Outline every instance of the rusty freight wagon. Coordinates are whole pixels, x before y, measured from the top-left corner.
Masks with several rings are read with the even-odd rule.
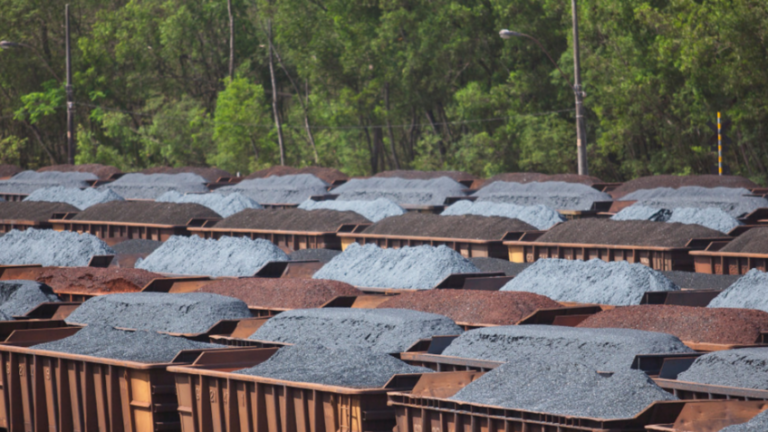
[[[718,231],[697,225],[644,221],[618,221],[598,219],[583,219],[569,221],[558,225],[538,237],[531,235],[523,236],[520,240],[503,242],[507,247],[510,261],[518,263],[529,263],[545,258],[556,258],[578,260],[600,259],[606,261],[625,261],[644,264],[656,270],[665,271],[675,270],[692,271],[695,266],[690,251],[703,249],[713,241],[731,240]]]
[[[411,390],[421,374],[394,375],[386,385],[379,388],[356,388],[297,382],[233,373],[231,371],[252,367],[269,359],[278,349],[272,348],[252,348],[223,353],[208,352],[188,367],[180,366],[168,367],[169,372],[175,373],[182,432],[231,432],[248,431],[277,432],[390,431],[395,425],[395,414],[387,405],[387,391]]]
[[[8,232],[12,230],[25,230],[29,228],[46,229],[51,228],[52,224],[48,221],[58,214],[72,212],[79,212],[77,208],[69,204],[56,202],[0,202],[0,234]]]
[[[54,230],[87,233],[97,236],[109,245],[114,245],[123,241],[133,239],[142,239],[164,241],[174,235],[188,236],[190,227],[199,226],[222,219],[219,215],[206,207],[197,204],[142,201],[114,201],[92,206],[79,213],[60,214],[50,221]]]
[[[745,231],[731,241],[712,241],[704,250],[690,252],[694,260],[696,272],[700,273],[730,275],[743,275],[753,268],[764,272],[768,270],[768,227],[756,227]]]
[[[482,257],[507,258],[508,254],[504,240],[518,240],[527,232],[539,232],[535,227],[516,219],[472,215],[448,216],[420,213],[407,213],[402,215],[387,218],[367,227],[361,227],[351,232],[339,233],[343,249],[355,242],[362,245],[371,243],[383,248],[398,248],[408,246],[428,245],[433,246],[445,245],[467,257]]]
[[[618,419],[604,419],[528,411],[481,404],[456,401],[449,398],[467,385],[481,377],[485,372],[469,372],[465,371],[432,375],[428,374],[423,375],[411,392],[398,392],[394,391],[389,393],[389,406],[394,407],[397,420],[396,432],[419,432],[423,431],[444,432],[469,432],[479,430],[491,432],[520,431],[547,432],[601,432],[605,431],[620,432],[639,432],[652,425],[674,425],[687,408],[692,408],[694,404],[702,410],[712,409],[715,413],[721,401],[694,402],[676,401],[659,401],[655,402],[633,417]],[[711,424],[713,418],[706,415],[698,417],[706,419],[705,424]],[[695,429],[700,432],[709,429]],[[752,414],[761,411],[757,409]]]
[[[146,363],[48,351],[11,345],[1,345],[0,352],[2,367],[0,374],[0,426],[10,432],[21,432],[50,430],[63,431],[124,431],[137,432],[167,430],[180,430],[179,417],[176,410],[177,401],[173,375],[166,370],[169,365],[190,364],[205,351],[201,350],[180,351],[173,360],[167,363]],[[35,340],[36,344],[53,341],[72,335],[71,329],[69,334],[51,333],[46,340]]]
[[[244,237],[253,239],[262,238],[270,241],[285,251],[290,252],[302,249],[342,249],[339,233],[352,231],[371,223],[368,219],[356,213],[347,211],[342,212],[330,210],[272,209],[247,209],[213,224],[209,223],[199,227],[190,229],[190,232],[201,237],[217,239],[223,236]]]

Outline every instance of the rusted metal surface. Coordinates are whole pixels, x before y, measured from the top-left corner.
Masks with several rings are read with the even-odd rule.
[[[300,383],[232,373],[230,371],[251,367],[268,359],[277,349],[256,348],[233,351],[223,355],[213,352],[204,354],[190,366],[174,366],[167,369],[175,375],[179,404],[178,411],[181,418],[182,432],[226,432],[252,431],[275,432],[335,432],[391,431],[395,423],[395,414],[387,405],[387,392],[397,390],[411,390],[421,375],[396,375],[382,388],[358,389],[308,383]]]
[[[689,369],[699,355],[677,356],[659,356],[657,360],[661,364],[657,376],[652,376],[657,385],[681,399],[686,400],[718,399],[754,401],[768,401],[768,390],[763,390],[697,383],[679,381],[677,378],[679,374]]]
[[[179,430],[176,395],[173,377],[166,369],[170,364],[189,363],[205,351],[182,351],[171,363],[151,364],[53,352],[15,346],[0,346],[0,361],[2,365],[0,372],[0,425],[10,432],[49,431],[73,432],[78,431],[94,431],[129,432],[168,430]],[[52,341],[74,334],[71,329],[68,334],[51,332],[47,338],[41,337],[35,343]]]
[[[683,290],[679,291],[666,291],[646,292],[641,299],[641,304],[664,304],[669,305],[692,306],[706,307],[714,298],[722,292],[721,290]]]
[[[633,418],[609,420],[558,415],[459,402],[448,399],[469,382],[478,376],[466,371],[442,374],[441,384],[432,383],[438,396],[429,396],[429,391],[413,392],[389,392],[389,405],[395,408],[397,419],[396,432],[472,432],[480,430],[486,432],[530,431],[541,432],[603,432],[642,431],[647,425],[662,424],[674,424],[688,404],[705,404],[714,407],[723,402],[718,401],[696,402],[674,401],[662,401],[654,403]],[[422,377],[423,380],[433,379],[427,374]],[[416,388],[421,388],[417,382]]]
[[[318,260],[298,260],[296,261],[270,261],[263,266],[255,273],[254,277],[277,278],[310,279],[324,264]]]
[[[537,324],[546,324],[575,327],[582,321],[590,316],[603,311],[599,304],[594,306],[577,306],[537,310],[531,314],[519,321],[516,325]]]
[[[463,289],[484,290],[497,291],[512,278],[501,272],[487,272],[483,273],[455,273],[447,276],[431,289]],[[401,293],[421,291],[414,289],[384,288],[373,287],[355,287],[365,293],[372,294],[395,295]]]
[[[27,197],[30,195],[26,194],[20,194],[4,193],[0,193],[0,198],[2,198],[6,201],[11,202],[18,202],[22,201]]]
[[[752,269],[757,269],[764,272],[768,271],[768,254],[733,252],[720,252],[719,248],[724,246],[723,242],[713,242],[714,244],[706,250],[702,251],[691,251],[690,254],[693,257],[695,270],[698,273],[728,275],[743,275]]]
[[[694,250],[703,249],[716,239],[693,239],[683,248],[677,248],[642,246],[610,245],[571,243],[549,243],[533,241],[504,241],[508,249],[508,258],[511,262],[520,263],[531,263],[540,259],[555,258],[587,261],[591,259],[600,259],[607,262],[616,261],[626,261],[630,263],[639,263],[660,271],[669,271],[673,270],[688,271],[694,271]]]

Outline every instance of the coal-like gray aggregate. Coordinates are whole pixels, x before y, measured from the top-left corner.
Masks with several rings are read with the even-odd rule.
[[[564,358],[544,362],[524,360],[505,364],[487,373],[458,392],[451,399],[458,401],[482,404],[558,415],[604,419],[632,418],[656,401],[678,400],[676,397],[657,386],[644,372],[637,370],[621,370],[610,376],[600,375],[590,366]]]
[[[400,205],[443,205],[447,197],[465,196],[465,186],[447,177],[423,180],[419,179],[385,178],[378,178],[374,177],[365,179],[352,179],[332,190],[332,194],[340,194],[336,201],[370,201],[382,198],[386,198]]]
[[[633,205],[622,210],[611,218],[613,220],[646,220],[660,222],[691,224],[699,225],[725,233],[729,232],[734,228],[742,224],[737,219],[725,212],[719,208],[712,207],[708,208],[698,208],[684,207],[669,209],[661,209],[639,205]]]
[[[474,257],[468,259],[482,272],[504,272],[506,276],[516,276],[533,264],[531,263],[514,263],[507,260],[487,257]]]
[[[188,340],[184,338],[165,335],[152,331],[125,331],[102,325],[94,324],[85,327],[73,335],[56,341],[35,345],[30,348],[40,350],[49,351],[145,363],[170,363],[181,350],[221,349],[225,346]]]
[[[239,193],[261,204],[298,204],[306,200],[311,196],[327,194],[327,183],[311,174],[298,174],[296,175],[274,176],[244,180],[234,185],[222,187],[216,190],[219,194],[228,195],[232,193]]]
[[[703,226],[725,233],[729,232],[738,226],[742,225],[736,218],[730,215],[719,208],[675,208],[668,222],[673,223],[677,222],[687,224],[695,224]]]
[[[312,276],[316,279],[326,279],[342,281],[357,287],[413,289],[432,289],[447,276],[454,273],[472,273],[480,271],[472,263],[457,252],[445,246],[434,247],[430,246],[405,247],[398,249],[383,249],[373,244],[361,245],[354,243],[347,247],[345,251],[334,258]]]
[[[195,334],[205,332],[219,320],[250,318],[251,314],[246,304],[241,300],[216,294],[195,292],[177,294],[146,292],[103,295],[90,298],[67,317],[66,322],[71,324],[104,325],[119,328],[149,330],[171,333]]]
[[[223,217],[228,217],[237,213],[245,209],[262,209],[263,207],[253,200],[239,193],[234,193],[227,195],[223,195],[219,193],[189,194],[185,194],[175,191],[169,191],[157,198],[155,201],[160,202],[187,203],[194,203],[202,205],[211,209]]]
[[[629,220],[645,220],[657,222],[667,222],[672,215],[672,210],[649,207],[642,205],[635,204],[623,209],[611,217],[612,220],[622,221]]]
[[[151,253],[161,246],[163,242],[153,240],[141,239],[132,239],[130,240],[126,240],[117,244],[112,247],[116,254],[147,254]]]
[[[91,173],[71,172],[45,172],[23,171],[6,180],[0,180],[0,193],[19,194],[30,194],[35,191],[42,188],[60,186],[70,188],[85,188],[89,187],[88,180],[98,180],[97,176]]]
[[[468,200],[460,200],[445,209],[440,215],[446,216],[470,214],[485,216],[497,216],[520,220],[532,225],[540,230],[547,230],[556,224],[564,221],[564,218],[556,211],[548,207],[541,205],[524,206],[512,204],[482,201],[473,202]]]
[[[612,197],[589,186],[583,184],[554,181],[550,182],[541,182],[521,183],[497,181],[485,186],[473,194],[480,201],[486,201],[520,205],[525,206],[542,205],[555,210],[590,210],[594,201],[612,201]]]
[[[606,262],[595,258],[589,261],[554,259],[541,259],[534,263],[501,288],[501,291],[524,291],[546,296],[556,301],[604,304],[620,306],[639,305],[645,292],[654,291],[676,291],[680,289],[661,273],[641,264],[631,264],[625,261]]]
[[[358,388],[382,388],[395,374],[429,373],[434,371],[423,367],[412,366],[387,354],[375,353],[362,349],[338,349],[321,346],[303,345],[301,346],[287,346],[280,349],[266,361],[253,367],[236,371],[235,373],[289,381]]]
[[[204,185],[208,182],[201,176],[191,173],[167,174],[150,174],[133,173],[125,175],[113,182],[98,187],[99,190],[105,190],[109,189],[126,199],[146,199],[153,200],[170,191],[176,191],[182,193],[208,193],[209,189]]]
[[[707,307],[714,308],[742,308],[762,310],[768,312],[768,274],[756,269],[752,269],[740,278],[711,301]]]
[[[763,432],[768,431],[768,410],[765,410],[751,419],[751,420],[745,423],[729,426],[725,428],[720,430],[720,432]]]
[[[743,188],[729,188],[723,187],[707,188],[696,186],[685,186],[676,189],[664,187],[660,188],[638,190],[623,196],[620,200],[636,200],[638,204],[650,207],[671,209],[678,208],[718,208],[735,218],[739,217],[760,207],[768,207],[768,200],[760,197],[749,197],[750,191]]]
[[[329,262],[338,255],[342,252],[338,250],[322,249],[302,249],[293,252],[289,254],[289,258],[293,261],[312,260],[317,260],[323,263],[327,263]]]
[[[272,243],[263,239],[252,240],[244,237],[223,237],[218,240],[210,239],[203,239],[197,236],[184,237],[180,236],[172,236],[153,252],[143,260],[137,260],[135,267],[153,272],[183,275],[205,275],[217,277],[224,276],[252,276],[266,263],[272,261],[289,261],[289,256]]]
[[[710,352],[696,359],[689,369],[679,374],[677,379],[680,381],[752,389],[768,390],[768,348],[745,348],[739,349]]]
[[[111,190],[105,190],[101,191],[91,188],[82,189],[57,186],[38,189],[23,200],[26,201],[63,202],[83,210],[93,205],[103,203],[114,201],[123,201],[123,198]]]
[[[38,264],[45,266],[64,266],[68,267],[87,266],[91,258],[95,255],[112,255],[116,252],[98,238],[90,234],[79,234],[75,232],[65,231],[60,232],[51,230],[28,229],[24,231],[12,230],[0,239],[0,263],[5,265]]]
[[[682,343],[678,338],[669,334],[629,329],[598,328],[600,329],[567,327],[546,325],[520,325],[481,328],[465,332],[443,351],[443,355],[474,359],[515,363],[529,359],[542,362],[552,358],[567,359],[574,362],[582,363],[602,372],[615,372],[629,369],[635,356],[641,354],[689,353],[693,351]]]
[[[742,276],[738,275],[727,275],[709,274],[689,272],[679,271],[662,271],[662,273],[675,284],[681,288],[696,289],[712,289],[723,290],[727,288],[737,281]]]
[[[418,340],[440,335],[457,335],[462,333],[462,329],[446,316],[404,309],[372,309],[325,308],[321,309],[300,309],[283,312],[269,320],[248,338],[254,340],[281,342],[302,345],[319,345],[334,349],[368,349],[376,353],[396,353],[403,352]]]
[[[42,303],[51,302],[60,302],[59,298],[48,285],[29,280],[9,280],[7,281],[0,281],[0,311],[7,316],[22,316]]]
[[[305,210],[310,210],[325,209],[341,211],[352,211],[359,214],[372,222],[377,222],[385,218],[404,214],[406,211],[394,202],[388,199],[382,198],[371,201],[347,201],[331,200],[321,201],[307,200],[301,203],[298,208]]]

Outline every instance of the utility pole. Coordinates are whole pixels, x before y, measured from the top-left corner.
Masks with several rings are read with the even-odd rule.
[[[539,40],[532,36],[521,32],[504,29],[499,32],[500,37],[504,39],[509,39],[512,37],[525,37],[535,42],[546,55],[572,89],[575,96],[576,127],[577,137],[577,151],[578,175],[589,175],[587,156],[587,138],[586,117],[584,111],[583,99],[585,95],[582,89],[580,71],[579,35],[578,28],[577,0],[571,0],[572,10],[573,44],[574,66],[574,81],[572,85],[570,80],[555,61]]]
[[[66,86],[67,126],[67,145],[68,163],[74,165],[75,147],[75,130],[74,119],[75,113],[73,89],[72,84],[71,61],[70,33],[69,12],[69,4],[65,4],[65,11],[66,67]]]
[[[584,94],[581,86],[580,65],[579,41],[577,7],[577,0],[571,0],[572,6],[573,47],[574,63],[574,84],[573,88],[575,96],[576,112],[577,140],[578,175],[589,175],[587,156],[587,140],[586,119],[584,113],[583,98]]]
[[[228,11],[229,19],[230,41],[229,66],[229,73],[230,83],[234,78],[234,50],[235,38],[234,19],[231,0],[227,0]]]

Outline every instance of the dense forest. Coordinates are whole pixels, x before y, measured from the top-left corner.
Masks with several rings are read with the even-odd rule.
[[[294,166],[317,165],[336,167],[353,176],[396,168],[464,170],[481,176],[510,171],[576,172],[573,91],[538,46],[526,38],[501,39],[497,32],[504,27],[538,37],[566,74],[573,74],[571,8],[568,0],[122,0],[70,0],[78,163],[98,162],[129,170],[158,165],[212,165],[243,174],[282,162]],[[732,122],[725,159],[732,172],[765,183],[768,175],[768,4],[765,0],[579,0],[579,17],[591,174],[611,182],[654,173],[708,173],[716,162],[709,125],[719,111]],[[32,168],[66,161],[64,0],[0,0],[0,40],[23,42],[31,47],[0,50],[0,161]],[[234,28],[234,45],[230,51],[230,23]]]

